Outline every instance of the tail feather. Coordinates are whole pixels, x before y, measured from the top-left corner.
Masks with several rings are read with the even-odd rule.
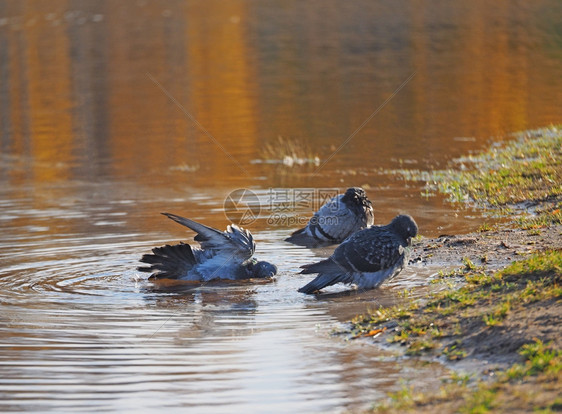
[[[326,274],[322,274],[317,276],[317,277],[307,284],[299,289],[298,292],[304,293],[307,294],[311,294],[329,285],[329,279]]]
[[[141,266],[136,269],[139,271],[152,273],[149,279],[158,279],[165,278],[176,279],[185,276],[193,267],[197,263],[190,245],[183,243],[175,245],[167,245],[152,249],[153,254],[147,254],[143,255],[140,261],[151,266]]]
[[[349,274],[341,273],[321,273],[314,279],[306,285],[299,289],[299,292],[307,294],[311,294],[324,288],[341,282],[344,283],[351,283],[352,281]]]
[[[342,267],[332,260],[332,257],[319,262],[301,266],[302,269],[301,274],[319,273],[318,276],[306,285],[298,290],[299,292],[309,294],[313,293],[325,287],[333,285],[337,283],[353,283],[353,274],[349,273],[346,269]]]
[[[333,273],[341,270],[339,265],[334,262],[331,258],[329,258],[312,264],[308,264],[301,266],[302,270],[299,274],[323,273]]]
[[[308,235],[305,231],[306,227],[300,229],[293,232],[290,237],[286,238],[285,241],[298,245],[302,245],[306,246],[310,244],[315,242],[315,240],[312,236]]]

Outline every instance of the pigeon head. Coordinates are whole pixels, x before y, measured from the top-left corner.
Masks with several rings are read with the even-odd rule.
[[[248,270],[252,275],[252,277],[257,278],[262,278],[271,277],[277,274],[277,268],[275,265],[265,261],[258,261],[254,259],[248,263]]]
[[[342,198],[342,202],[349,204],[353,204],[361,206],[369,207],[372,205],[365,192],[362,188],[358,187],[351,187],[347,189]]]
[[[408,215],[398,215],[390,222],[390,227],[410,244],[412,238],[416,236],[418,232],[418,227],[412,217]]]

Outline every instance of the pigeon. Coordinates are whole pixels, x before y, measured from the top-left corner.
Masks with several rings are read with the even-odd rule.
[[[311,294],[323,288],[337,283],[354,284],[360,289],[372,289],[398,274],[405,266],[407,262],[408,248],[411,244],[411,239],[417,235],[418,229],[417,225],[410,215],[398,215],[386,226],[373,226],[355,233],[338,246],[329,258],[313,264],[304,265],[301,274],[319,273],[317,277],[298,291],[302,293]]]
[[[168,213],[161,213],[180,224],[189,228],[197,233],[193,240],[200,242],[201,248],[192,247],[188,244],[184,243],[152,248],[152,254],[144,254],[140,261],[149,265],[136,268],[142,272],[152,273],[149,280],[166,278],[205,282],[216,279],[228,279],[232,280],[273,277],[277,272],[277,267],[269,262],[259,261],[252,257],[255,251],[255,243],[250,232],[233,224],[229,225],[224,232],[183,217]]]
[[[313,216],[304,228],[297,230],[289,237],[285,241],[298,245],[309,247],[315,247],[341,243],[352,234],[373,225],[374,221],[374,214],[371,201],[367,197],[365,192],[362,188],[356,187],[352,187],[347,189],[345,193],[334,197],[321,207]]]

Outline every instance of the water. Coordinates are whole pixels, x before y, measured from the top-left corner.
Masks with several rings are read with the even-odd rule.
[[[0,379],[0,411],[109,411],[158,410],[208,412],[319,412],[363,409],[402,386],[401,378],[434,391],[445,371],[439,366],[397,362],[372,345],[333,334],[348,319],[366,310],[399,302],[403,289],[412,289],[414,297],[422,295],[434,270],[414,265],[379,290],[361,293],[306,297],[295,291],[311,278],[297,274],[300,265],[328,256],[332,249],[304,250],[281,241],[298,226],[296,222],[271,222],[271,208],[292,220],[310,217],[312,207],[296,200],[294,188],[317,199],[320,190],[363,185],[374,203],[377,223],[386,222],[400,211],[414,215],[424,236],[473,231],[484,221],[481,212],[447,204],[441,197],[421,197],[421,185],[406,183],[388,171],[404,168],[427,170],[444,167],[454,158],[483,148],[508,132],[562,122],[560,3],[555,1],[452,4],[445,2],[383,2],[173,1],[101,2],[57,1],[31,4],[9,0],[0,3]],[[257,257],[279,265],[279,277],[270,283],[167,284],[155,285],[135,270],[140,256],[159,244],[191,240],[192,234],[158,213],[168,210],[222,229],[228,224],[223,201],[236,188],[251,188],[263,205],[257,220],[248,225],[258,243]],[[265,147],[280,137],[305,143],[323,165],[285,166],[263,156]]]

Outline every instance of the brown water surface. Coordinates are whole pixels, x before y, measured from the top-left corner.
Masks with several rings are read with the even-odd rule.
[[[309,194],[318,202],[320,190],[363,185],[374,203],[377,223],[385,222],[399,212],[412,213],[425,236],[476,230],[484,219],[481,213],[448,204],[440,197],[423,198],[420,186],[405,183],[389,171],[405,168],[427,170],[446,167],[453,158],[484,148],[510,132],[562,122],[562,3],[556,0],[495,2],[397,1],[108,1],[60,0],[25,2],[10,0],[0,2],[0,348],[0,411],[121,411],[193,408],[197,412],[322,412],[364,408],[402,386],[399,377],[435,389],[443,372],[440,367],[397,363],[367,343],[331,337],[330,332],[356,313],[397,302],[403,289],[413,289],[414,298],[422,294],[434,269],[411,267],[389,284],[373,292],[320,298],[306,297],[295,291],[310,278],[295,274],[301,265],[330,254],[330,249],[308,250],[281,241],[299,225],[294,220],[310,217],[312,207],[295,200],[295,194]],[[154,246],[193,237],[158,212],[175,212],[223,229],[229,223],[222,207],[226,196],[236,188],[250,188],[264,205],[257,221],[248,225],[258,242],[257,257],[277,263],[281,272],[274,283],[191,286],[155,286],[135,270],[140,256]],[[264,155],[279,136],[297,142],[320,161],[291,167],[284,153]],[[281,215],[272,220],[271,209]]]

